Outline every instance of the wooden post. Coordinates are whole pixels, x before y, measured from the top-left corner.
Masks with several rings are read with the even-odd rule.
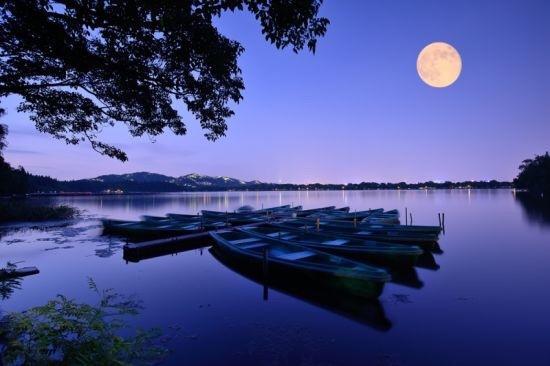
[[[438,213],[438,215],[439,227],[441,228],[442,226],[441,213]]]
[[[266,302],[268,299],[268,253],[268,249],[266,246],[263,251],[263,275],[264,279],[263,294],[263,298]]]
[[[407,227],[408,223],[408,214],[407,207],[405,207],[405,216],[406,222],[405,224]]]
[[[444,230],[445,227],[445,213],[442,213],[442,226]]]
[[[263,269],[264,279],[267,279],[268,273],[268,249],[266,246],[263,251]]]

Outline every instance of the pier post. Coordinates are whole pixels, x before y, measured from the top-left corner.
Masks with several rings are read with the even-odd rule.
[[[405,224],[407,227],[408,223],[408,211],[406,206],[405,208],[405,217],[406,221]]]
[[[266,246],[263,251],[263,271],[264,279],[267,280],[268,272],[268,250]]]
[[[439,227],[441,228],[442,226],[441,213],[438,213],[438,215]]]
[[[444,231],[445,229],[445,213],[442,213],[442,227]]]
[[[268,249],[264,247],[263,254],[263,300],[266,301],[268,300]]]

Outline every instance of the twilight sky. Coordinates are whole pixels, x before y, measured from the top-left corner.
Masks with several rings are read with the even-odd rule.
[[[8,113],[0,121],[9,125],[8,147],[4,156],[13,165],[21,165],[31,172],[63,179],[86,178],[103,174],[147,171],[177,176],[193,172],[211,175],[224,175],[249,180],[307,183],[318,182],[403,181],[491,179],[509,180],[515,177],[520,160],[550,150],[550,0],[401,0],[385,1],[363,0],[348,1],[326,0],[320,13],[331,20],[327,35],[319,41],[316,55],[280,51],[263,40],[258,23],[247,13],[225,14],[218,23],[224,35],[241,42],[246,50],[240,61],[246,88],[243,101],[235,107],[236,115],[230,119],[227,136],[215,142],[206,141],[196,121],[180,106],[190,131],[187,136],[177,137],[168,132],[153,143],[149,138],[132,139],[123,127],[104,130],[104,139],[124,148],[130,160],[124,163],[98,155],[88,145],[70,146],[37,132],[26,116],[15,111],[18,99],[12,96],[1,102]],[[434,41],[448,42],[460,52],[463,64],[462,74],[455,84],[443,89],[430,88],[418,78],[415,61],[421,48]]]

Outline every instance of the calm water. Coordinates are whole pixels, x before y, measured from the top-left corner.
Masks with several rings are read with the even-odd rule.
[[[509,190],[446,191],[248,192],[169,194],[145,196],[58,198],[57,203],[68,203],[86,211],[86,218],[65,226],[54,226],[44,230],[29,229],[5,233],[0,240],[0,265],[8,261],[26,261],[20,265],[36,265],[42,273],[23,280],[19,289],[1,293],[0,310],[7,312],[42,304],[59,293],[85,301],[96,300],[86,285],[89,276],[102,288],[111,287],[124,294],[137,294],[146,308],[133,322],[137,327],[181,327],[169,344],[173,352],[166,364],[205,365],[483,365],[550,365],[550,215],[531,203],[521,201]],[[221,263],[205,248],[129,263],[122,259],[122,241],[102,237],[98,217],[137,218],[143,214],[163,214],[169,212],[195,213],[202,209],[232,210],[246,203],[258,208],[290,203],[308,208],[330,205],[347,205],[356,210],[380,207],[412,211],[414,224],[437,224],[437,212],[446,214],[446,232],[440,242],[443,253],[435,256],[439,270],[420,269],[406,281],[408,285],[389,283],[378,303],[363,303],[323,297],[322,289],[293,289],[283,284],[269,290],[267,301],[261,284],[234,271]]]

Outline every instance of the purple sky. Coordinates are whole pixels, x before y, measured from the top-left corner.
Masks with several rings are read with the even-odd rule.
[[[131,138],[123,127],[104,130],[103,139],[126,149],[130,160],[126,164],[98,155],[86,145],[73,147],[36,132],[26,116],[15,111],[18,99],[12,96],[1,102],[8,113],[1,121],[11,127],[5,158],[14,165],[21,165],[31,172],[65,179],[93,177],[102,174],[147,171],[177,176],[193,172],[275,182],[328,182],[457,180],[482,179],[513,179],[521,160],[550,149],[550,0],[384,1],[326,1],[321,13],[332,21],[327,36],[319,41],[316,55],[278,50],[264,41],[257,22],[247,13],[225,14],[219,22],[222,33],[241,42],[246,50],[240,61],[246,88],[243,101],[235,107],[236,115],[230,119],[227,137],[211,143],[204,138],[198,125],[180,105],[180,110],[187,120],[189,134],[180,138],[168,133],[155,140]],[[434,41],[449,42],[460,52],[463,63],[462,74],[456,83],[445,89],[430,88],[420,80],[416,71],[416,58],[421,48]]]

